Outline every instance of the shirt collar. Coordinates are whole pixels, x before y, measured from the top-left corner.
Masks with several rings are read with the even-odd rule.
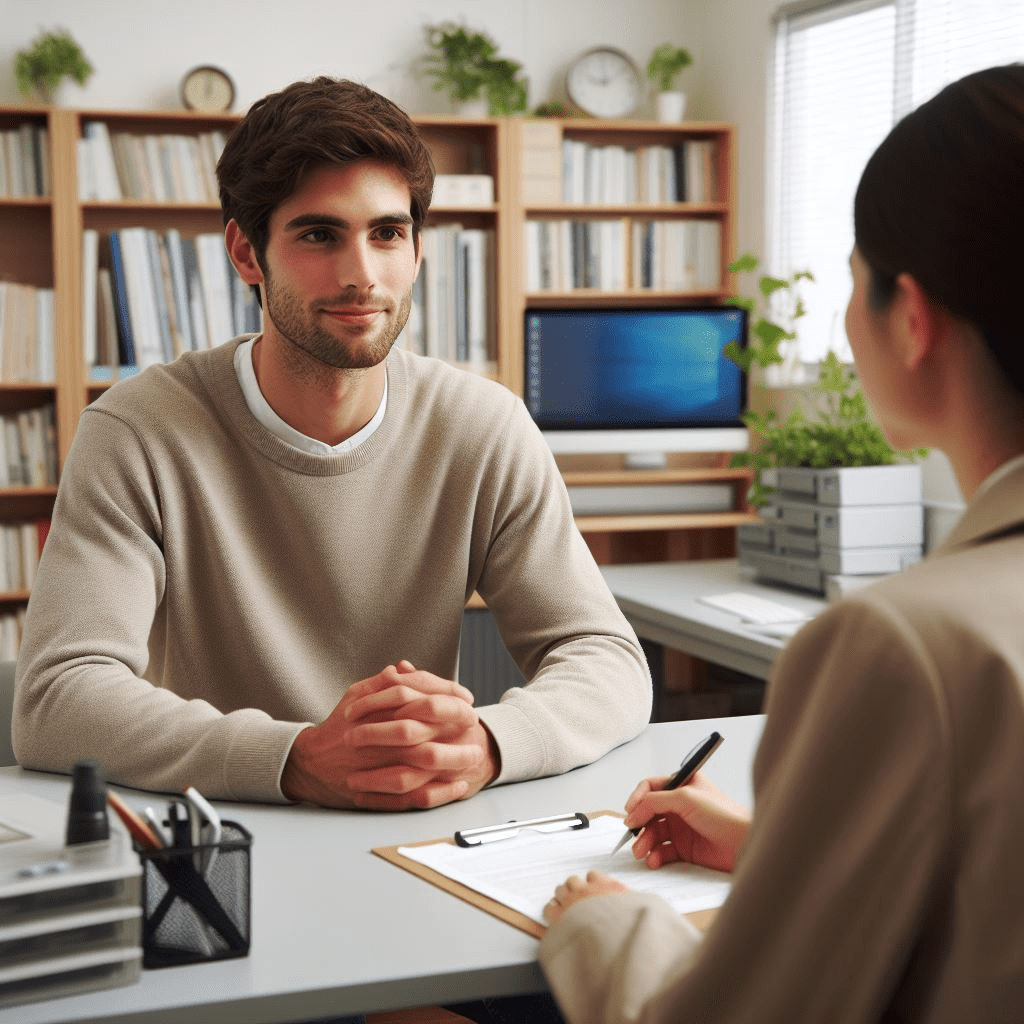
[[[252,352],[257,336],[238,345],[234,355],[234,366],[247,405],[251,413],[260,423],[286,443],[306,453],[317,455],[335,455],[351,451],[373,434],[383,421],[386,410],[388,394],[387,375],[380,404],[372,419],[355,434],[336,445],[332,446],[303,434],[293,428],[276,414],[264,397],[257,381],[252,359]]]

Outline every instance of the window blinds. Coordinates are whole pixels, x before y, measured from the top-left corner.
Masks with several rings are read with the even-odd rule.
[[[850,359],[843,321],[851,283],[847,260],[853,243],[852,206],[855,189],[866,160],[897,120],[954,79],[986,66],[1024,60],[1024,3],[990,0],[823,0],[786,5],[776,15],[773,111],[771,265],[776,274],[809,269],[817,280],[804,291],[807,315],[797,323],[799,360],[816,362],[830,350]]]

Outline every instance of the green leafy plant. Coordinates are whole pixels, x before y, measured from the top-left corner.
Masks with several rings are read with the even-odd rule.
[[[527,83],[519,76],[523,66],[515,61],[499,57],[497,45],[487,34],[470,30],[452,21],[426,26],[427,43],[432,52],[422,58],[421,69],[426,76],[435,80],[433,90],[447,93],[451,100],[461,102],[486,97],[490,114],[507,114],[525,111],[527,104]]]
[[[728,343],[723,353],[748,374],[754,362],[763,367],[784,362],[781,343],[796,339],[795,324],[806,312],[800,289],[800,281],[814,282],[813,275],[808,271],[798,271],[786,278],[779,278],[763,274],[757,277],[757,297],[734,295],[728,301],[747,310],[750,324],[748,345],[744,350],[735,342]],[[754,272],[758,269],[759,259],[748,251],[737,259],[728,268],[731,274]]]
[[[689,51],[684,48],[677,47],[670,43],[664,43],[657,47],[652,53],[646,68],[647,75],[658,91],[665,92],[672,90],[674,81],[678,74],[693,63],[693,58]]]
[[[17,52],[14,66],[15,76],[19,89],[23,95],[30,98],[36,95],[49,102],[54,90],[64,77],[70,77],[80,85],[84,85],[93,72],[93,68],[78,45],[65,29],[40,33],[29,48]]]
[[[743,416],[744,423],[762,438],[757,450],[734,454],[730,465],[753,467],[754,479],[748,500],[755,506],[763,505],[773,489],[764,482],[763,472],[780,466],[821,468],[888,465],[924,457],[928,450],[894,451],[872,418],[854,369],[843,364],[832,351],[820,364],[817,382],[804,386],[800,401],[784,420],[773,410],[762,413],[749,409]],[[806,313],[798,288],[801,281],[814,281],[809,271],[800,271],[784,279],[761,274],[757,280],[758,299],[734,295],[729,301],[747,309],[753,321],[746,350],[732,342],[723,352],[748,374],[755,363],[762,367],[785,362],[780,347],[783,341],[795,339],[794,322]],[[735,273],[757,271],[759,260],[747,252],[728,268]]]

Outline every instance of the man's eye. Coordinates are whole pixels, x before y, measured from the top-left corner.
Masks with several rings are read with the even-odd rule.
[[[330,241],[332,237],[331,233],[325,229],[317,228],[306,232],[301,238],[309,241],[319,243]]]
[[[395,227],[381,227],[378,232],[378,237],[383,241],[387,242],[400,240],[403,236],[401,231]]]

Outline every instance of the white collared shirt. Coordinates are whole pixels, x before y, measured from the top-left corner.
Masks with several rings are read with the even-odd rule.
[[[362,428],[350,437],[336,445],[332,446],[303,434],[293,428],[276,414],[264,397],[258,383],[252,359],[252,351],[257,337],[238,345],[234,355],[234,366],[248,407],[253,416],[265,427],[287,443],[304,452],[315,455],[335,455],[350,451],[371,436],[384,419],[388,394],[387,375],[380,404],[372,419]]]
[[[981,493],[989,489],[999,480],[1008,475],[1024,464],[1024,455],[1020,455],[1005,462],[984,479],[977,489],[972,499],[976,499]]]

